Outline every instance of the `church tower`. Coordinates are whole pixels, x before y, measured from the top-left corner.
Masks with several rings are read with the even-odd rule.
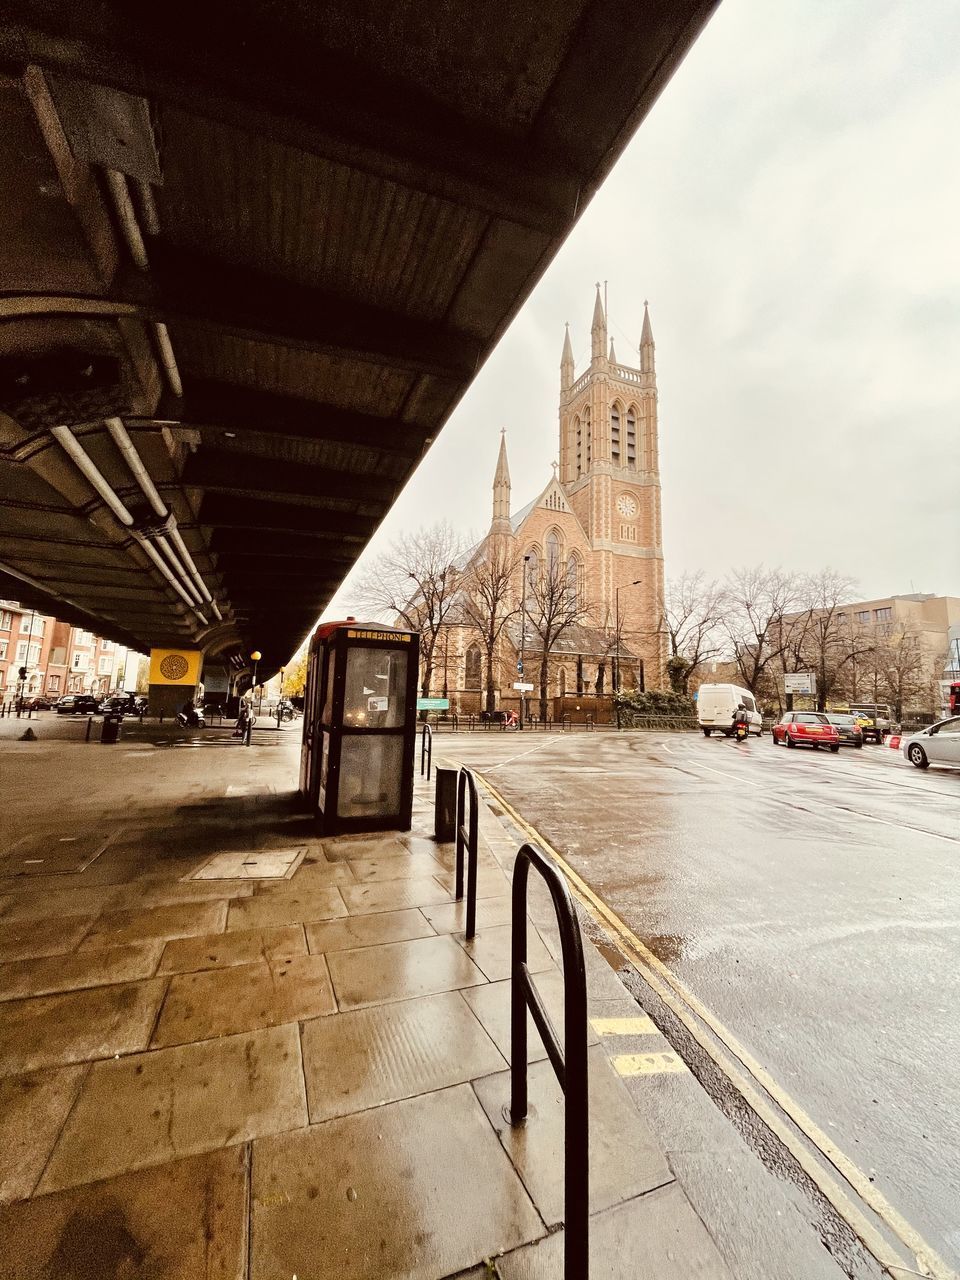
[[[625,646],[644,657],[648,687],[662,678],[666,656],[660,620],[663,597],[663,570],[655,349],[648,305],[645,301],[637,367],[618,362],[598,284],[591,327],[591,356],[589,366],[576,378],[569,328],[565,336],[562,359],[559,417],[560,480],[571,507],[587,534],[593,552],[587,587],[598,624],[612,630],[617,623],[617,591],[619,586],[619,619]]]

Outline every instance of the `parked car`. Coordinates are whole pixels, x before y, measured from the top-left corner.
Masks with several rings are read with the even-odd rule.
[[[95,714],[99,707],[99,702],[96,697],[86,694],[69,694],[64,696],[57,702],[55,710],[60,715],[72,714]]]
[[[98,710],[103,714],[130,714],[130,701],[126,695],[114,695],[103,699],[100,703]]]
[[[753,695],[747,690],[732,684],[702,684],[697,692],[697,710],[698,722],[705,736],[709,738],[715,729],[729,737],[733,732],[733,720],[736,709],[741,703],[747,709],[748,732],[759,737],[762,731],[762,716]]]
[[[864,741],[864,732],[860,721],[856,715],[844,713],[826,712],[827,720],[837,728],[841,745],[848,744],[862,749]]]
[[[785,744],[789,748],[794,748],[800,745],[808,745],[814,748],[827,747],[834,753],[840,752],[840,740],[838,728],[829,722],[827,715],[821,712],[787,712],[773,728],[773,745]]]
[[[47,710],[52,708],[53,704],[46,696],[40,695],[33,695],[24,698],[22,706],[26,709],[37,710]]]
[[[960,716],[954,716],[939,721],[903,739],[901,747],[904,757],[920,769],[926,769],[932,764],[960,768]]]
[[[882,743],[884,736],[890,732],[891,726],[889,705],[884,704],[850,703],[850,713],[857,716],[864,734],[864,739]]]

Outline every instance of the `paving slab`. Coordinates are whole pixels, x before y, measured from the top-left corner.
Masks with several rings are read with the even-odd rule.
[[[53,1191],[239,1143],[260,1136],[302,1127],[308,1122],[297,1026],[286,1026],[156,1051],[93,1065],[40,1183],[39,1192]]]
[[[247,896],[254,892],[255,884],[244,880],[216,881],[177,880],[166,877],[146,881],[139,877],[132,883],[119,886],[109,904],[111,912],[124,909],[139,910],[156,907],[191,903],[216,902],[232,897]]]
[[[389,856],[399,856],[408,852],[407,845],[401,836],[392,833],[383,835],[361,835],[324,838],[321,843],[324,856],[327,860],[332,862]]]
[[[29,1197],[42,1173],[63,1124],[74,1102],[86,1070],[85,1066],[76,1065],[0,1079],[0,1204]]]
[[[64,915],[30,920],[24,919],[0,919],[0,963],[29,958],[63,954],[74,949],[95,921],[93,915]]]
[[[467,1085],[461,1085],[253,1144],[252,1280],[273,1280],[294,1275],[311,1280],[368,1280],[372,1277],[404,1277],[408,1280],[436,1280],[543,1234],[543,1226]]]
[[[437,936],[378,946],[332,953],[327,958],[340,1009],[356,1008],[458,989],[486,982],[484,975],[450,936]]]
[[[712,1239],[679,1187],[674,1183],[592,1217],[590,1223],[590,1280],[733,1280]],[[564,1231],[560,1231],[534,1244],[523,1247],[497,1262],[501,1280],[554,1280],[563,1274]]]
[[[460,1083],[504,1069],[506,1063],[458,992],[450,992],[341,1014],[304,1024],[301,1035],[310,1119],[314,1123]]]
[[[408,852],[401,854],[351,860],[350,868],[356,881],[361,883],[430,877],[443,871],[442,864],[429,853],[412,854]]]
[[[376,913],[323,922],[314,922],[304,926],[310,951],[315,954],[379,945],[383,943],[409,940],[434,935],[434,931],[421,912],[414,908],[402,911]]]
[[[236,965],[247,965],[259,960],[277,961],[306,954],[306,943],[302,926],[298,924],[261,929],[237,930],[169,941],[164,947],[158,973],[170,973],[219,969]]]
[[[141,982],[118,984],[0,1003],[0,1075],[16,1074],[53,1066],[132,1053],[146,1047],[166,988],[166,980],[156,978]]]
[[[347,916],[347,909],[337,887],[316,887],[305,891],[297,889],[294,883],[287,892],[279,893],[269,892],[231,901],[227,926],[229,930],[269,927]]]
[[[464,997],[507,1061],[511,1060],[510,1041],[510,1016],[511,984],[509,979],[463,991]],[[564,1042],[563,1008],[564,998],[564,986],[562,974],[559,970],[548,970],[536,975],[535,983],[562,1046]],[[528,1061],[539,1061],[547,1056],[532,1017],[527,1016]],[[588,1022],[587,1040],[590,1045],[598,1043],[597,1035]]]
[[[100,916],[82,944],[85,949],[158,938],[174,938],[208,933],[222,930],[225,924],[227,903],[219,901],[207,902],[192,902],[141,909],[132,909],[107,912]]]
[[[0,1211],[0,1235],[5,1243],[3,1270],[5,1280],[196,1280],[245,1280],[247,1272],[247,1224],[248,1178],[246,1149],[237,1147],[23,1202]]]
[[[512,935],[512,925],[506,924],[481,928],[478,924],[478,933],[468,942],[463,933],[451,934],[491,982],[509,978],[511,973]],[[533,925],[529,923],[527,941],[528,967],[531,972],[540,972],[554,968],[553,958],[544,945]]]
[[[382,881],[361,885],[343,885],[340,890],[350,914],[360,914],[434,905],[452,900],[452,894],[438,883],[436,879],[431,877],[408,880]]]
[[[438,933],[457,933],[465,930],[466,920],[466,903],[465,898],[455,902],[447,902],[422,908],[423,914]],[[512,918],[511,903],[509,896],[486,897],[477,899],[476,921],[478,930],[510,923]]]
[[[150,1044],[156,1047],[200,1041],[335,1013],[337,1009],[325,956],[289,955],[231,967],[175,975],[171,979],[158,1026]]]
[[[622,1083],[610,1067],[602,1048],[593,1048],[589,1053],[590,1187],[591,1212],[599,1211],[673,1181],[673,1176],[647,1125],[641,1118]],[[550,1063],[542,1060],[528,1066],[529,1114],[523,1125],[511,1126],[503,1117],[510,1098],[510,1073],[506,1072],[477,1081],[473,1088],[545,1221],[552,1226],[563,1221],[563,1189],[564,1115],[563,1094]]]
[[[477,899],[508,896],[510,891],[510,884],[506,876],[498,868],[490,867],[478,867],[477,882]],[[455,884],[455,871],[442,870],[436,877],[437,881],[452,894]],[[466,884],[466,868],[463,875]]]
[[[163,941],[151,941],[13,962],[0,966],[0,1001],[130,981],[151,977],[156,972]]]
[[[299,891],[310,890],[314,888],[355,883],[351,862],[329,863],[325,861],[305,859],[296,870],[291,882],[283,881],[275,885],[262,886],[273,891],[279,891],[289,883]]]

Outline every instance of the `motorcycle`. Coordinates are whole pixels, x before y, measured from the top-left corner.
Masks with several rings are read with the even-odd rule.
[[[177,714],[176,718],[177,724],[184,728],[196,728],[201,729],[205,728],[205,719],[203,713],[194,707],[188,710],[183,710]]]
[[[735,740],[739,743],[745,741],[748,735],[748,723],[744,720],[738,720],[735,724],[734,728]]]

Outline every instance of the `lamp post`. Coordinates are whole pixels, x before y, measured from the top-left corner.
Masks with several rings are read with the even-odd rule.
[[[614,666],[614,694],[617,728],[621,728],[621,715],[619,699],[621,684],[621,657],[620,653],[621,643],[619,597],[621,586],[616,586],[615,591],[615,643]],[[633,586],[642,584],[642,580],[636,580],[626,585]]]
[[[526,615],[527,566],[531,558],[529,554],[523,556],[523,568],[521,594],[521,639],[520,654],[517,669],[521,684],[524,682],[525,619]],[[520,697],[520,705],[518,727],[522,731],[524,724],[525,690],[518,690]]]

